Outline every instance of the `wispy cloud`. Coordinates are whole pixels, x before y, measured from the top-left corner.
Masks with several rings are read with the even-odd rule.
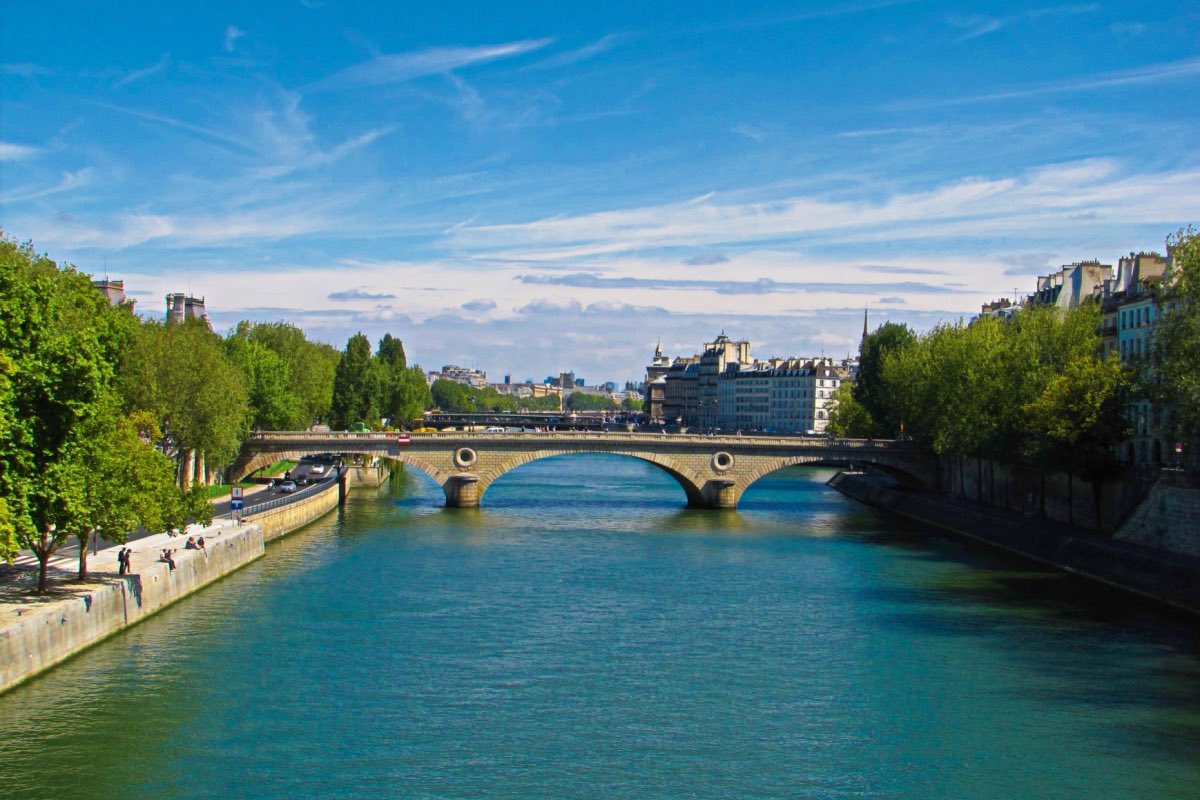
[[[765,132],[760,129],[745,123],[739,123],[731,129],[733,133],[748,139],[761,143],[766,140],[767,136]]]
[[[977,15],[965,16],[952,16],[947,19],[948,24],[965,31],[956,41],[967,41],[996,32],[1013,24],[1053,16],[1067,16],[1092,13],[1099,9],[1098,4],[1088,3],[1047,7],[1032,9],[1023,13],[1005,17]]]
[[[655,290],[671,291],[688,290],[709,291],[725,295],[757,295],[787,292],[834,292],[850,294],[874,294],[887,291],[926,294],[955,293],[961,291],[946,284],[931,284],[916,282],[887,283],[883,282],[786,282],[765,278],[750,281],[744,280],[662,279],[627,277],[609,278],[589,273],[574,273],[566,275],[519,275],[516,279],[526,284],[564,286],[578,288],[634,290],[640,291]]]
[[[925,190],[848,199],[844,190],[833,196],[791,196],[751,202],[729,202],[711,194],[679,203],[547,218],[526,223],[495,225],[461,225],[448,233],[454,245],[473,250],[483,249],[490,257],[555,262],[662,248],[751,245],[756,243],[818,241],[825,246],[835,242],[867,242],[898,238],[912,239],[951,236],[1032,235],[1069,224],[1077,228],[1081,220],[1097,225],[1108,223],[1177,224],[1184,209],[1200,207],[1200,169],[1144,174],[1124,173],[1119,162],[1098,159],[1052,166],[1009,177],[959,179]]]
[[[1046,83],[977,95],[954,98],[905,101],[889,104],[887,108],[894,111],[909,110],[916,108],[937,108],[1004,100],[1019,99],[1052,94],[1079,92],[1190,79],[1200,75],[1200,57],[1123,70],[1113,71],[1073,79]]]
[[[400,54],[382,55],[344,69],[314,84],[313,89],[328,89],[375,86],[398,83],[425,76],[441,74],[469,66],[518,56],[544,48],[554,40],[548,38],[532,40],[522,40],[500,44],[471,47],[444,47]]]
[[[13,162],[31,158],[37,155],[41,152],[41,148],[18,144],[4,141],[0,141],[0,162],[8,161]]]
[[[729,258],[723,254],[717,253],[712,254],[703,254],[697,255],[684,259],[684,264],[691,266],[706,266],[719,264],[728,262]]]
[[[328,299],[338,301],[380,300],[389,299],[395,299],[396,295],[391,293],[370,292],[360,287],[354,289],[332,292],[326,295]]]
[[[461,304],[461,308],[468,311],[475,312],[484,312],[492,310],[497,307],[497,303],[491,299],[481,298],[469,301]]]
[[[222,131],[190,123],[186,121],[158,113],[105,103],[96,103],[98,106],[144,120],[191,132],[206,139],[223,143],[244,151],[253,152],[256,148],[245,140]]]
[[[39,76],[49,76],[54,74],[52,70],[30,62],[19,62],[15,63],[7,63],[0,65],[0,74],[13,75],[25,78],[31,80]]]
[[[237,40],[246,35],[246,31],[239,28],[235,25],[231,24],[226,27],[224,34],[224,49],[230,53],[234,52]]]
[[[614,49],[618,44],[631,38],[629,34],[608,34],[596,41],[573,50],[553,55],[522,68],[524,70],[548,70],[577,63],[601,55]]]
[[[169,64],[169,54],[164,53],[156,63],[151,66],[129,72],[124,75],[112,84],[113,88],[118,88],[144,79],[160,72]]]
[[[72,172],[65,170],[57,183],[49,187],[30,187],[20,188],[7,192],[0,192],[0,204],[8,204],[33,200],[78,189],[83,188],[93,183],[94,173],[93,168],[85,168]]]

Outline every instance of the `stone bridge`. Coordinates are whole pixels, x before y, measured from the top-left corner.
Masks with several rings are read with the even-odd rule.
[[[359,454],[396,460],[425,472],[444,489],[448,507],[475,507],[494,480],[520,465],[548,457],[582,453],[623,455],[651,463],[670,474],[683,488],[690,507],[735,509],[743,492],[762,476],[791,465],[873,466],[888,472],[907,485],[930,486],[935,479],[934,467],[903,446],[889,441],[833,440],[808,437],[745,437],[606,432],[397,434],[393,433],[265,432],[251,435],[230,471],[229,480],[235,480],[280,458],[297,458],[314,453]]]

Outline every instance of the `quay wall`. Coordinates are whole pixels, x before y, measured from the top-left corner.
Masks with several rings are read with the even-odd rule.
[[[271,541],[287,534],[322,516],[338,506],[342,496],[355,483],[348,473],[341,477],[342,486],[337,489],[331,487],[298,501],[246,516],[244,520],[261,528],[264,541]]]
[[[299,501],[247,517],[243,525],[205,532],[208,554],[198,550],[174,549],[175,570],[157,559],[158,547],[148,547],[134,554],[133,574],[122,576],[110,575],[69,589],[68,597],[22,608],[14,621],[0,621],[0,692],[4,692],[264,555],[265,543],[294,531],[336,508],[353,484],[353,478],[346,474],[337,488],[332,487]],[[115,570],[115,548],[93,559],[93,568],[99,575],[102,559],[111,561]],[[178,538],[160,543],[177,549]]]
[[[151,554],[138,554],[148,563],[135,565],[136,573],[125,576],[109,577],[82,587],[68,598],[28,607],[15,621],[0,628],[0,693],[154,613],[226,574],[264,555],[264,540],[260,528],[247,525],[210,539],[207,558],[203,551],[179,549],[173,554],[177,569],[171,570],[165,562],[148,560]]]
[[[841,472],[828,482],[830,486],[860,502],[919,522],[930,524],[952,533],[1025,558],[1200,616],[1200,559],[1128,542],[1111,540],[1057,523],[1035,519],[1011,511],[983,506],[932,493],[898,490],[863,474]]]

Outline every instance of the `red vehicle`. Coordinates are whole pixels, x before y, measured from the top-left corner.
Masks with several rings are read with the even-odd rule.
[[[401,434],[396,437],[396,444],[401,446],[408,445],[412,442],[410,438],[407,434]]]

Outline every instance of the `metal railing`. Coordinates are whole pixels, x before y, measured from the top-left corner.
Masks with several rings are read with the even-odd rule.
[[[246,519],[253,515],[296,502],[309,497],[314,496],[337,486],[340,480],[340,474],[335,477],[306,487],[295,492],[267,501],[251,505],[247,504],[242,513],[242,518]]]
[[[848,439],[814,436],[742,436],[614,431],[598,432],[540,432],[473,433],[465,432],[408,433],[388,432],[356,433],[299,431],[295,432],[261,432],[252,435],[247,442],[294,443],[319,449],[318,445],[351,442],[377,442],[382,445],[393,444],[399,436],[406,436],[410,443],[433,441],[452,443],[466,443],[483,441],[548,442],[562,441],[589,442],[612,442],[618,440],[632,442],[686,444],[703,444],[746,447],[797,447],[818,449],[843,448],[882,450],[906,448],[903,443],[890,440]]]

